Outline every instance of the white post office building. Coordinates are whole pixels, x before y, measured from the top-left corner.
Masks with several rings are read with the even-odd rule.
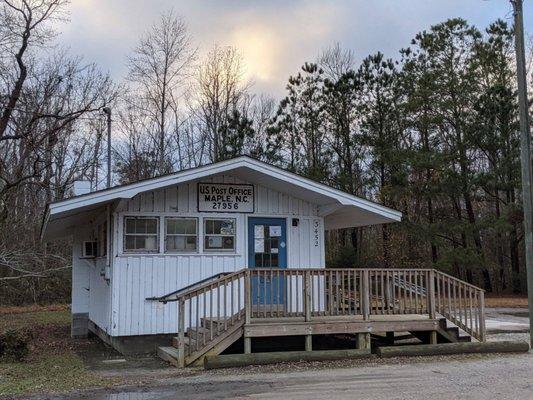
[[[400,221],[401,213],[260,161],[243,156],[232,159],[130,184],[82,194],[50,204],[47,208],[42,229],[43,240],[69,236],[73,237],[72,270],[72,335],[83,336],[90,330],[124,353],[153,350],[154,343],[162,343],[177,335],[179,322],[179,302],[172,300],[171,295],[216,277],[246,269],[323,269],[325,265],[324,230],[380,224]],[[269,295],[266,287],[261,302],[282,303]],[[239,285],[233,289],[241,294],[245,289]],[[202,313],[212,313],[206,305]],[[190,315],[185,323],[192,325]]]

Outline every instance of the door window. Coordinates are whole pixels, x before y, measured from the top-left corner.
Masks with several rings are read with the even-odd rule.
[[[254,257],[255,267],[272,268],[279,268],[279,251],[281,232],[281,226],[277,225],[254,225]]]

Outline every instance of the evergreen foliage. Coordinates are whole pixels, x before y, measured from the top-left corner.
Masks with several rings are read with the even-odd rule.
[[[400,224],[329,233],[329,261],[334,264],[395,267],[436,267],[491,291],[519,292],[523,290],[522,222],[521,218],[518,120],[514,74],[512,30],[500,19],[481,32],[461,18],[446,21],[416,35],[409,47],[400,51],[400,59],[396,62],[379,53],[366,57],[357,68],[354,62],[340,73],[327,74],[323,71],[337,71],[336,66],[347,65],[338,49],[329,53],[324,66],[306,62],[299,73],[288,80],[287,93],[269,131],[271,142],[276,144],[277,156],[272,161],[297,172],[402,211],[405,216]]]

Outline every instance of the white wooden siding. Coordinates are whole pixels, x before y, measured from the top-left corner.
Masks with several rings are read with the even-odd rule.
[[[124,201],[116,213],[114,229],[115,240],[114,259],[111,273],[112,295],[111,336],[118,336],[171,333],[177,332],[177,302],[170,302],[165,304],[145,299],[164,295],[221,272],[231,272],[247,267],[247,216],[282,217],[287,219],[288,268],[324,267],[323,219],[318,216],[318,207],[304,200],[292,197],[259,185],[254,185],[255,214],[197,213],[196,182],[143,193],[130,200]],[[161,254],[145,254],[123,253],[122,221],[126,215],[191,216],[199,217],[199,252],[186,254],[166,254],[160,249]],[[203,217],[230,217],[236,219],[236,249],[235,253],[207,252],[203,251]],[[233,183],[248,183],[229,176],[217,176],[210,179],[202,179],[202,182]],[[316,223],[318,227],[318,246],[314,245],[312,228]],[[299,227],[292,227],[292,218],[299,218]]]
[[[89,313],[89,292],[90,272],[91,264],[86,260],[82,259],[82,247],[85,236],[78,232],[77,232],[73,239],[72,256],[72,289],[71,312],[72,314],[85,313]]]
[[[82,258],[82,247],[84,241],[94,240],[94,232],[90,232],[94,227],[87,227],[87,229],[78,231],[74,237],[73,243],[72,300],[71,311],[73,314],[78,313],[89,313],[89,319],[106,332],[110,334],[111,308],[111,285],[105,278],[107,258],[86,259]]]
[[[92,321],[107,333],[110,333],[110,318],[111,290],[110,285],[105,278],[105,272],[106,258],[99,258],[91,262],[94,262],[95,266],[90,269],[90,304],[89,319]]]

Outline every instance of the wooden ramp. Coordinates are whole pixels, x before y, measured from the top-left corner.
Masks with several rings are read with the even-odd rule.
[[[350,334],[356,336],[356,348],[370,349],[371,334],[381,333],[392,338],[399,332],[410,334],[426,343],[447,343],[485,340],[484,293],[481,289],[435,270],[424,269],[244,269],[235,273],[221,274],[155,300],[163,302],[177,301],[179,325],[176,336],[168,346],[159,348],[158,353],[162,358],[179,367],[201,364],[206,356],[218,355],[242,337],[244,338],[244,353],[251,353],[251,342],[255,338],[294,336],[305,336],[305,350],[312,351],[312,335]]]

